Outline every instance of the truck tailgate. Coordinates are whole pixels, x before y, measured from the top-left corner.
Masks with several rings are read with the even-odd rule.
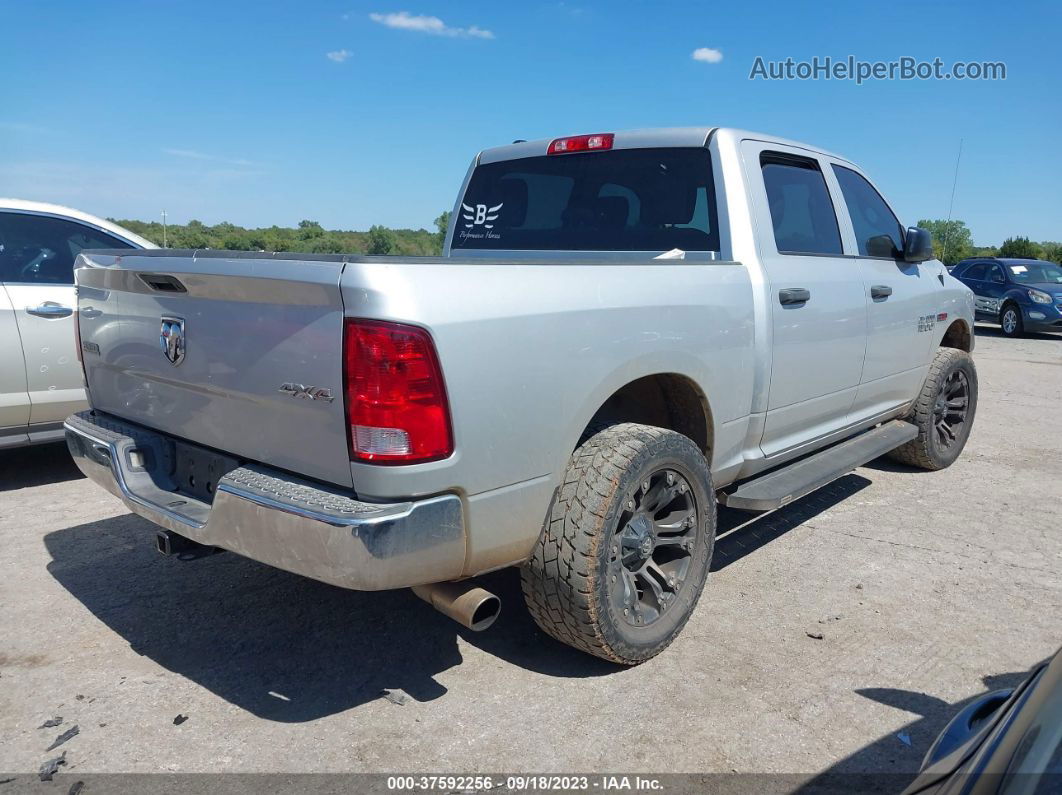
[[[348,487],[352,485],[345,427],[342,370],[342,301],[339,284],[344,258],[297,262],[271,255],[160,251],[118,255],[95,252],[81,255],[76,266],[81,343],[90,398],[93,408],[246,460],[257,461]]]

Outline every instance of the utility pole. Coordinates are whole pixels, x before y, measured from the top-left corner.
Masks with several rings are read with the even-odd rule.
[[[161,213],[162,218],[163,230],[163,248],[168,248],[167,237],[167,214],[164,209]]]

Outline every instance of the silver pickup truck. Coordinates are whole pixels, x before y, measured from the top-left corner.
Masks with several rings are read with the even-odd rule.
[[[928,232],[904,226],[859,167],[841,157],[796,142],[730,129],[684,128],[574,136],[491,148],[475,157],[458,197],[441,259],[160,250],[82,253],[77,271],[80,345],[91,408],[66,420],[68,446],[85,473],[160,527],[159,550],[191,554],[216,547],[348,589],[409,588],[472,630],[487,627],[498,613],[498,600],[469,579],[501,567],[520,566],[527,606],[543,630],[567,644],[618,663],[636,664],[663,650],[684,626],[703,590],[713,550],[717,503],[752,511],[771,511],[884,453],[925,470],[951,465],[966,443],[976,407],[972,294],[932,258]]]

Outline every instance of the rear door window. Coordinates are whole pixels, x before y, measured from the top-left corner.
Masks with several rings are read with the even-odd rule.
[[[988,263],[979,262],[969,266],[961,273],[961,278],[965,280],[981,281],[985,279],[985,275],[988,268]]]
[[[777,153],[765,152],[761,156],[761,168],[771,216],[775,241],[779,253],[802,254],[843,254],[837,219],[822,172],[815,160]]]
[[[629,149],[532,157],[480,165],[474,171],[459,208],[451,249],[614,251],[665,251],[675,248],[691,251],[719,251],[719,240],[710,155],[705,148],[660,148],[656,149]]]
[[[55,217],[20,213],[0,212],[0,282],[14,283],[73,284],[73,262],[83,249],[132,249],[130,244],[82,223]]]

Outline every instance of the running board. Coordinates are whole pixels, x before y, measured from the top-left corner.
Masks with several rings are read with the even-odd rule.
[[[872,429],[852,438],[740,484],[734,492],[722,494],[720,501],[728,507],[748,511],[767,511],[776,509],[821,487],[876,458],[915,438],[918,432],[915,426],[905,421],[895,420]]]

